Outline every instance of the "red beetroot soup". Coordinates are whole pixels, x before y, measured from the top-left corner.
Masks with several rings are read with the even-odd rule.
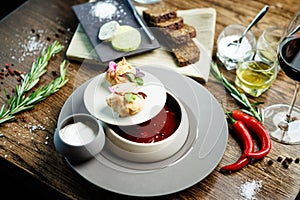
[[[177,102],[171,95],[167,94],[167,98],[166,103],[163,109],[153,118],[145,122],[139,124],[127,126],[123,126],[109,125],[112,130],[120,136],[134,142],[143,143],[151,143],[163,140],[163,139],[167,138],[175,132],[179,126],[181,119],[181,112],[179,104]]]

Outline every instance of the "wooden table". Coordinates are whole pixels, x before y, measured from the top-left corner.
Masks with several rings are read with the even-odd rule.
[[[80,83],[80,78],[85,79],[94,71],[87,63],[87,70],[78,77],[77,73],[81,63],[71,62],[67,74],[69,81],[61,90],[35,106],[32,110],[24,112],[16,116],[16,121],[7,123],[0,127],[0,167],[1,195],[6,192],[9,197],[25,196],[45,198],[50,197],[57,199],[69,198],[74,199],[124,199],[128,197],[102,189],[90,183],[75,172],[55,150],[53,142],[53,136],[60,110],[68,97]],[[262,186],[255,196],[259,199],[295,199],[300,188],[300,164],[293,161],[286,170],[281,163],[277,161],[278,157],[284,158],[289,157],[295,159],[300,157],[300,145],[284,145],[273,141],[273,147],[270,153],[263,159],[250,164],[238,172],[228,175],[219,172],[221,166],[234,162],[240,154],[240,147],[235,139],[229,134],[228,143],[223,158],[213,172],[200,182],[187,189],[155,199],[241,199],[241,185],[253,180],[262,182]],[[24,5],[1,21],[0,26],[1,43],[0,48],[0,69],[4,68],[6,63],[13,68],[27,72],[30,68],[33,61],[39,54],[42,47],[47,45],[56,40],[60,41],[65,47],[65,51],[78,24],[77,20],[71,8],[72,5],[87,2],[82,0],[58,0],[46,1],[30,0]],[[299,2],[295,0],[246,1],[228,0],[216,1],[210,0],[202,1],[184,0],[164,0],[163,3],[183,9],[210,7],[216,9],[217,14],[213,56],[216,51],[216,41],[219,34],[225,26],[235,23],[248,24],[263,6],[268,2],[270,9],[266,16],[252,29],[257,37],[267,26],[286,26],[299,7]],[[280,71],[275,82],[269,90],[257,99],[250,100],[263,101],[265,106],[277,103],[289,103],[294,89],[293,82]],[[223,87],[210,75],[208,83],[203,84],[228,111],[239,108],[235,101],[225,91]],[[41,79],[40,84],[45,84],[54,78],[59,64],[64,58],[64,51],[51,60],[46,73]],[[4,87],[9,95],[17,81],[14,77],[5,77],[1,82],[1,104],[5,103]],[[230,81],[234,80],[234,71],[227,71],[221,66],[221,70]],[[300,106],[299,97],[295,105]],[[268,164],[271,159],[273,164]],[[7,192],[10,188],[13,192]],[[35,42],[34,37],[38,38]]]

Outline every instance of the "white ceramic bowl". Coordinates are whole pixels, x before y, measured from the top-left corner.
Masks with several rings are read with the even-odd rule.
[[[185,109],[183,105],[174,95],[168,92],[167,102],[168,104],[169,98],[173,98],[178,105],[180,114],[181,114],[180,118],[180,122],[177,129],[168,137],[162,140],[150,143],[146,143],[136,142],[125,138],[116,133],[110,126],[106,124],[105,129],[107,137],[111,143],[110,147],[114,153],[120,156],[127,156],[123,158],[131,161],[142,162],[152,162],[164,159],[170,156],[178,151],[183,145],[188,135],[189,127],[189,122],[187,114]],[[180,137],[180,142],[175,140]],[[170,144],[172,146],[170,149]]]
[[[105,134],[102,126],[96,118],[91,115],[83,113],[79,113],[68,116],[58,125],[54,135],[54,144],[57,151],[70,160],[75,161],[82,161],[90,159],[100,152],[104,146],[105,142]]]

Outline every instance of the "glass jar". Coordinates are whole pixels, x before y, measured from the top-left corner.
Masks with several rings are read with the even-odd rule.
[[[222,31],[218,37],[217,44],[217,56],[218,58],[223,64],[227,70],[235,69],[239,61],[240,61],[245,58],[246,52],[253,50],[256,46],[256,39],[252,31],[250,30],[243,39],[241,43],[238,45],[230,45],[228,44],[237,39],[242,35],[246,28],[245,26],[237,24],[233,24],[228,26]]]

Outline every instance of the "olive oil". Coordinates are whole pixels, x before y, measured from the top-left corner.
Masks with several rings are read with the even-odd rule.
[[[240,63],[236,70],[236,78],[235,83],[236,85],[247,93],[254,97],[258,97],[259,96],[268,89],[274,80],[276,76],[277,71],[275,66],[259,61],[245,61],[247,62]]]

